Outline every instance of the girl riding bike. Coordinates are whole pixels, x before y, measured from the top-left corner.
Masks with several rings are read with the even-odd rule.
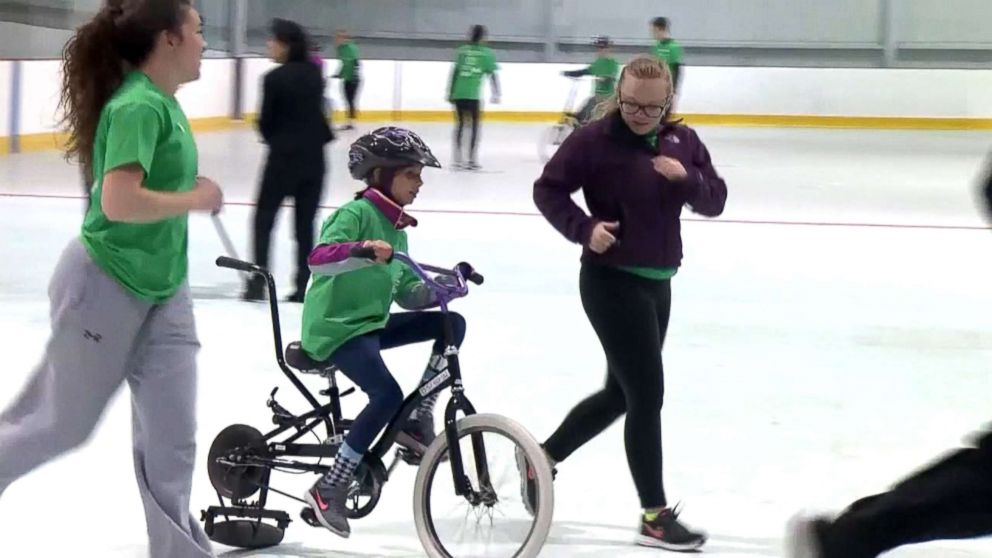
[[[404,211],[415,199],[423,183],[421,173],[423,168],[441,166],[419,136],[409,130],[385,126],[361,137],[349,147],[349,169],[352,176],[367,185],[354,200],[333,213],[323,225],[319,244],[308,257],[313,279],[304,301],[302,349],[312,360],[333,364],[369,396],[369,403],[355,419],[329,473],[320,479],[304,496],[322,526],[345,538],[351,534],[344,508],[348,487],[365,451],[400,408],[404,394],[384,363],[379,351],[433,339],[434,345],[422,382],[447,369],[442,313],[423,311],[436,304],[435,295],[409,268],[391,258],[394,252],[407,252],[407,229],[418,222]],[[436,394],[425,399],[407,420],[403,444],[420,448],[420,454],[435,438],[433,412]],[[456,345],[460,346],[465,334],[465,320],[458,314],[450,313]],[[373,248],[376,260],[352,257],[354,248]],[[410,313],[389,313],[394,301]]]

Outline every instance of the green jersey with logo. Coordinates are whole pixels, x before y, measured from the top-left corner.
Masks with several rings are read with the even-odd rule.
[[[657,41],[652,49],[654,56],[668,65],[669,70],[674,72],[674,65],[683,63],[683,47],[672,38]]]
[[[103,212],[101,198],[104,174],[121,167],[136,165],[144,172],[142,187],[159,192],[185,192],[194,188],[198,167],[197,148],[187,119],[175,97],[164,93],[141,71],[131,71],[102,110],[96,132],[92,164],[95,185],[91,193],[91,205],[82,228],[82,242],[97,265],[138,298],[153,303],[161,303],[172,297],[187,279],[188,216],[182,215],[151,223],[124,223],[109,220]]]
[[[468,44],[459,48],[457,52],[453,80],[449,97],[453,100],[479,100],[481,96],[481,87],[483,76],[491,74],[497,71],[498,67],[493,53],[489,47],[477,44]]]

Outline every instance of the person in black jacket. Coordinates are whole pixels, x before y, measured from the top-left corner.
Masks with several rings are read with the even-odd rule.
[[[293,197],[295,202],[295,227],[297,246],[296,290],[288,299],[293,302],[302,302],[310,276],[307,258],[314,245],[314,221],[322,193],[325,170],[324,145],[333,140],[334,136],[323,109],[325,82],[320,70],[309,58],[309,39],[301,26],[288,20],[273,19],[268,46],[272,59],[281,65],[264,76],[261,108],[258,127],[269,151],[262,178],[254,220],[254,248],[255,264],[268,268],[271,234],[277,212],[284,198]],[[244,296],[245,300],[262,300],[265,296],[265,283],[255,275],[248,283]]]

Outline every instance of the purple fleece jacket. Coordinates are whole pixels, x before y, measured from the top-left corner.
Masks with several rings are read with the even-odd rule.
[[[658,130],[658,148],[653,148],[644,137],[632,133],[618,112],[576,130],[562,144],[534,185],[533,197],[538,208],[550,223],[570,241],[583,245],[582,262],[604,265],[667,268],[679,267],[682,259],[680,216],[684,204],[703,216],[716,217],[723,212],[727,195],[726,184],[713,168],[707,148],[692,129],[678,124],[668,124]],[[619,242],[604,254],[595,254],[588,247],[593,227],[600,221],[619,221],[620,229],[617,233]],[[652,160],[659,154],[680,160],[689,176],[683,181],[670,181],[655,170]],[[591,217],[572,200],[571,195],[580,188],[583,192]]]

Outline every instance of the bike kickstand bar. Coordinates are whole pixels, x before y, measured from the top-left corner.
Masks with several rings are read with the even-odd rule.
[[[264,488],[288,498],[304,504],[308,504],[305,500],[289,494],[274,488],[269,485],[264,484],[259,482],[255,482],[256,486],[260,488]]]

